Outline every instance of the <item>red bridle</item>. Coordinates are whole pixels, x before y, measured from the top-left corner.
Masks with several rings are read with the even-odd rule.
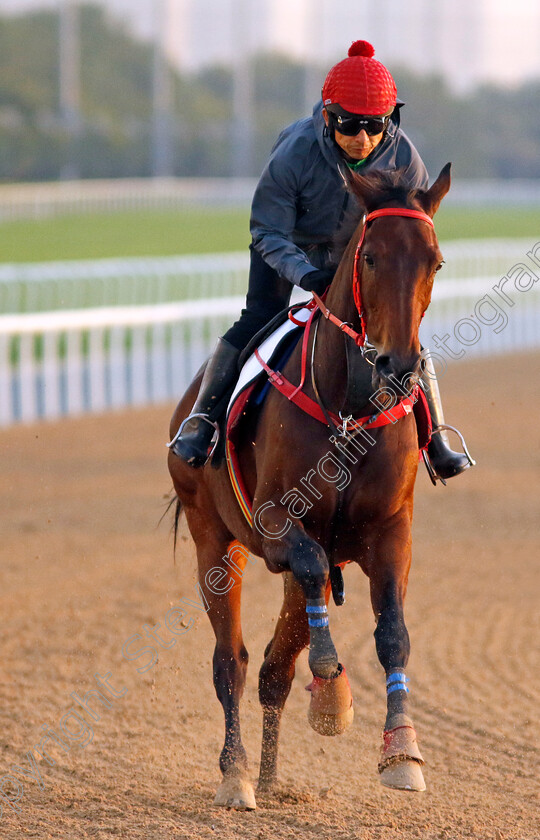
[[[425,212],[401,208],[389,208],[374,211],[365,216],[360,240],[356,249],[354,261],[353,288],[355,304],[361,319],[361,333],[357,332],[347,323],[336,317],[326,306],[324,301],[313,291],[313,300],[306,305],[312,312],[307,322],[295,320],[293,312],[289,311],[289,317],[296,325],[304,327],[301,368],[302,372],[300,384],[295,388],[281,373],[272,370],[262,358],[256,348],[255,355],[261,365],[266,371],[272,384],[290,400],[294,402],[310,415],[330,425],[329,417],[336,422],[340,418],[322,410],[320,401],[316,403],[303,393],[307,367],[307,353],[311,327],[318,307],[324,317],[329,320],[352,339],[363,352],[366,341],[366,331],[361,302],[360,287],[360,278],[358,268],[359,257],[365,237],[367,224],[374,219],[384,216],[399,216],[415,218],[434,226],[432,219]],[[398,406],[405,413],[410,412],[410,405],[405,405],[406,401],[401,400]],[[368,428],[373,418],[366,417],[358,421],[362,425],[369,421]],[[416,396],[406,398],[416,402]],[[418,387],[416,385],[414,393],[416,394]],[[389,421],[394,423],[396,418]]]
[[[366,325],[361,296],[360,277],[361,273],[358,268],[360,256],[369,222],[377,218],[388,216],[398,216],[418,219],[427,223],[432,227],[435,227],[432,218],[424,212],[411,209],[401,208],[386,208],[373,211],[365,216],[362,233],[355,253],[353,273],[353,291],[355,304],[360,317],[361,328],[361,332],[356,334],[358,337],[355,341],[359,347],[363,347],[366,341]]]

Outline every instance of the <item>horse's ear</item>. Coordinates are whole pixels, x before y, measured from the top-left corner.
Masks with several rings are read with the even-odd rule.
[[[446,195],[450,189],[451,181],[450,173],[451,167],[451,163],[447,163],[441,171],[438,177],[429,190],[418,194],[417,197],[425,212],[433,218],[442,200]]]

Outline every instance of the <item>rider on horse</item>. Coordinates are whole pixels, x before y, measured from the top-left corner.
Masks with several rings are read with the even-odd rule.
[[[347,189],[347,169],[363,173],[399,170],[412,189],[427,189],[428,173],[416,149],[400,127],[400,110],[403,104],[397,100],[395,82],[386,67],[374,58],[374,48],[366,41],[355,41],[349,50],[348,57],[330,69],[322,89],[322,100],[315,105],[312,116],[293,123],[280,134],[254,194],[250,226],[252,237],[249,282],[246,304],[239,319],[220,339],[206,367],[196,402],[170,445],[173,452],[193,467],[205,465],[220,415],[237,379],[239,355],[256,333],[288,305],[293,285],[321,294],[331,282],[337,267],[334,247],[336,236],[347,241],[349,218],[359,218],[349,213],[356,200]],[[434,473],[443,480],[459,474],[471,464],[467,456],[450,450],[445,433],[434,434],[427,451]],[[423,384],[435,429],[445,423],[434,369],[428,353]]]

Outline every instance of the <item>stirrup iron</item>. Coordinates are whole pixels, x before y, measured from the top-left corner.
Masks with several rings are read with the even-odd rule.
[[[167,448],[174,450],[174,445],[181,436],[186,425],[193,419],[199,419],[210,425],[214,430],[214,434],[211,441],[212,445],[208,453],[205,464],[211,459],[219,442],[220,432],[219,424],[203,413],[193,413],[188,416],[181,424],[175,436],[170,442],[166,444]]]
[[[432,430],[432,436],[445,431],[451,431],[457,434],[459,438],[461,446],[470,466],[475,466],[476,462],[471,456],[462,433],[455,427],[445,423],[436,426]],[[435,487],[438,479],[441,483],[446,487],[447,480],[438,475],[433,466],[426,450],[422,450],[422,455],[430,480]]]

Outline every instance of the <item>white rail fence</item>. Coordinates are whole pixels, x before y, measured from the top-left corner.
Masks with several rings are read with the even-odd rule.
[[[60,309],[73,309],[106,306],[135,306],[221,296],[226,297],[242,294],[246,291],[249,260],[247,251],[229,253],[151,258],[129,258],[0,265],[0,313],[45,312]],[[441,243],[446,265],[439,276],[450,280],[483,277],[501,277],[515,264],[524,260],[528,253],[535,251],[540,261],[540,241],[533,246],[529,239],[494,239],[490,240],[463,240]]]
[[[249,207],[257,180],[248,178],[164,178],[109,179],[80,181],[66,181],[43,183],[25,183],[9,185],[0,185],[0,221],[20,219],[43,218],[70,214],[107,213],[146,210],[168,210],[183,209],[195,206],[226,207]]]
[[[469,280],[442,281],[435,286],[432,302],[421,325],[420,336],[422,344],[439,357],[441,364],[468,358],[520,352],[540,348],[540,267],[536,267],[537,274],[512,274],[513,278],[489,277],[473,278]],[[497,289],[504,295],[499,296]]]
[[[141,306],[108,306],[0,316],[0,426],[77,414],[164,402],[179,397],[212,347],[216,337],[224,332],[238,315],[245,299],[243,294],[228,295],[225,281],[220,290],[225,296],[206,299]],[[437,279],[433,301],[422,327],[422,341],[448,363],[452,359],[540,348],[540,265],[533,260],[540,257],[540,244],[512,242],[505,254],[487,247],[484,264],[479,263],[478,249],[468,243],[462,252],[456,242],[443,247],[453,279]],[[483,276],[471,272],[483,267]]]
[[[100,412],[128,406],[140,406],[179,397],[211,349],[217,335],[225,331],[242,306],[244,298],[240,297],[141,307],[107,308],[6,316],[0,320],[0,426],[8,426],[14,423]]]
[[[129,258],[0,265],[0,312],[4,314],[111,306],[135,306],[219,296],[232,296],[246,293],[249,258],[247,252],[151,258]]]

